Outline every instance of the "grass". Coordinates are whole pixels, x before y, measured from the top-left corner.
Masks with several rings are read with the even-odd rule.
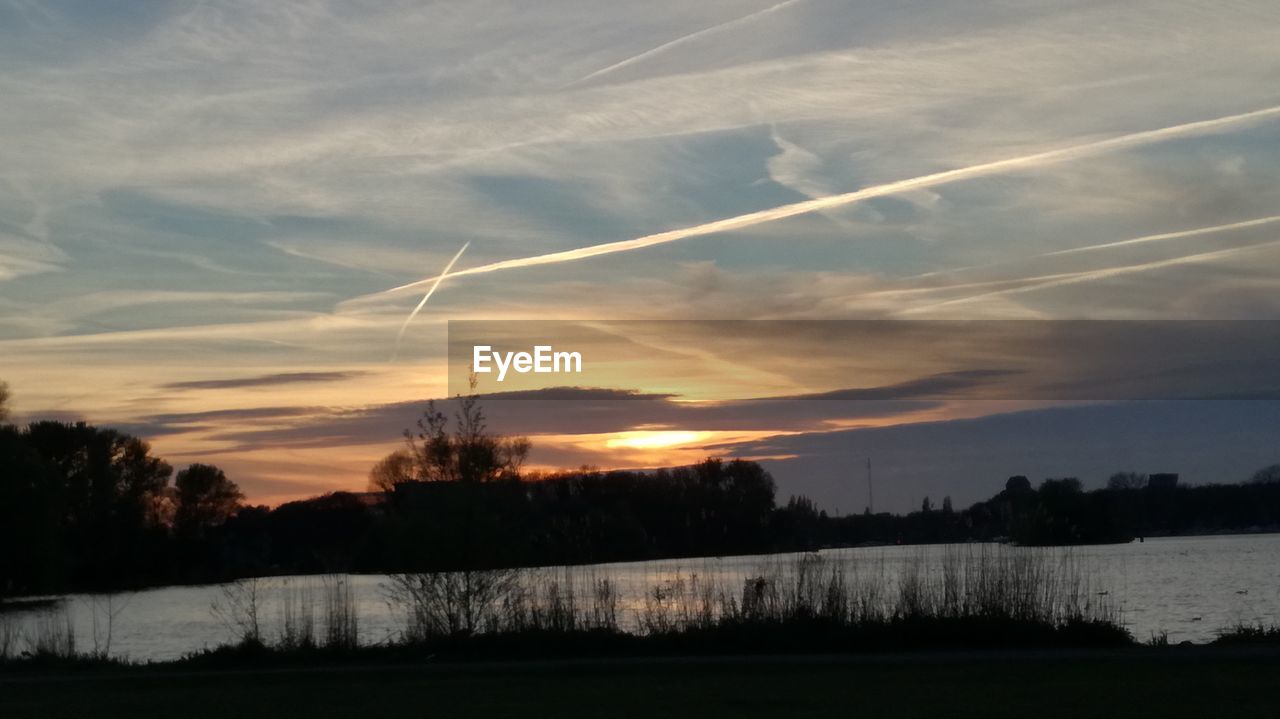
[[[42,657],[60,660],[73,660],[78,657],[74,627],[67,612],[46,611],[39,614],[30,624],[29,630],[23,634],[27,647],[26,651],[27,655],[38,658]]]
[[[1250,646],[1248,645],[1280,646],[1280,625],[1270,625],[1258,624],[1250,625],[1241,623],[1219,633],[1218,637],[1213,643],[1217,645]]]
[[[1116,647],[1135,644],[1110,605],[1099,603],[1072,553],[1020,548],[960,546],[933,553],[921,552],[900,571],[888,575],[883,564],[825,560],[814,554],[772,564],[730,580],[677,573],[663,576],[626,602],[615,580],[581,569],[511,570],[396,575],[385,588],[386,599],[406,617],[402,634],[376,645],[360,645],[357,606],[348,579],[339,577],[269,586],[253,578],[225,586],[212,609],[234,639],[231,643],[184,658],[191,666],[222,667],[419,661],[425,657],[471,659],[673,656],[733,654],[888,652],[905,650]],[[50,613],[26,639],[28,656],[69,663],[77,656],[70,621]],[[96,649],[86,661],[106,660],[107,654]]]
[[[426,594],[399,594],[408,624],[400,640],[359,647],[355,606],[349,588],[335,583],[317,591],[295,586],[278,612],[279,631],[264,632],[256,583],[229,588],[227,625],[242,633],[241,641],[171,663],[140,665],[60,658],[55,651],[38,661],[11,662],[0,676],[0,717],[135,716],[171,707],[188,717],[298,714],[437,713],[449,716],[606,716],[612,719],[692,715],[817,717],[854,713],[871,716],[1026,717],[1271,715],[1280,652],[1267,648],[1139,646],[1119,625],[1114,610],[1091,599],[1096,593],[1070,555],[1035,550],[959,548],[921,557],[900,574],[807,558],[767,568],[729,583],[679,573],[654,582],[638,603],[625,604],[613,580],[573,571],[522,572],[502,577],[427,576],[406,582]],[[48,629],[56,647],[57,622]],[[297,641],[311,627],[312,641]]]
[[[228,630],[235,639],[233,646],[268,647],[286,653],[321,648],[354,649],[359,646],[359,620],[350,580],[342,575],[325,576],[318,588],[309,580],[284,579],[275,596],[278,613],[277,633],[270,638],[264,630],[263,608],[269,592],[264,583],[255,577],[224,585],[209,610]],[[317,591],[322,597],[318,609],[316,597]]]
[[[1179,652],[1141,649],[1078,655],[1062,652],[1021,654],[921,654],[873,659],[851,657],[576,661],[432,666],[412,665],[232,672],[177,671],[146,668],[73,675],[0,676],[0,716],[19,718],[143,716],[166,710],[188,717],[276,717],[282,714],[319,716],[383,714],[464,717],[521,716],[579,716],[618,719],[700,715],[744,717],[821,717],[841,715],[911,717],[1062,717],[1109,716],[1144,717],[1271,716],[1274,712],[1274,677],[1280,666],[1277,656],[1243,657],[1205,650],[1186,656]]]
[[[313,664],[418,662],[427,659],[543,659],[744,654],[882,652],[951,649],[1028,649],[1132,646],[1135,642],[1108,604],[1099,604],[1070,554],[1013,548],[954,548],[939,556],[922,555],[892,579],[880,568],[863,569],[809,555],[746,577],[736,585],[678,573],[653,584],[638,605],[624,607],[614,580],[572,570],[474,572],[446,574],[397,575],[386,589],[387,600],[404,611],[405,628],[398,640],[360,647],[354,633],[356,615],[349,591],[330,589],[325,621],[330,639],[322,646],[314,640],[312,602],[288,586],[282,591],[280,631],[274,642],[264,641],[262,632],[249,630],[260,610],[243,596],[257,596],[252,585],[228,588],[241,612],[227,623],[240,633],[240,642],[187,657],[186,663],[203,667],[274,667]],[[334,639],[349,624],[352,634]]]
[[[909,646],[1056,646],[1078,640],[1089,646],[1130,642],[1112,605],[1099,601],[1071,553],[1000,547],[952,547],[939,554],[921,553],[894,577],[886,575],[883,565],[864,566],[806,555],[741,578],[738,583],[678,573],[651,584],[638,606],[621,607],[621,594],[610,579],[564,570],[538,572],[516,571],[397,575],[387,597],[406,614],[405,643],[434,643],[510,635],[628,634],[656,647],[687,645],[710,648],[716,641],[764,641],[779,647],[787,634],[786,650],[848,650],[866,644],[878,647]]]

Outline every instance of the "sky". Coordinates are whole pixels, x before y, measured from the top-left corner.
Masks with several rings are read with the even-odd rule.
[[[840,2],[829,0],[663,2],[148,2],[0,0],[0,377],[10,385],[15,419],[80,419],[135,431],[175,465],[207,460],[225,468],[253,501],[269,503],[364,485],[369,466],[395,447],[427,399],[447,397],[446,340],[449,320],[1280,319],[1280,8],[1273,2]],[[899,393],[889,401],[796,399],[814,394],[878,386],[874,378],[850,376],[840,354],[814,350],[804,372],[792,372],[694,338],[648,338],[654,353],[681,350],[703,369],[657,382],[625,382],[537,404],[499,401],[489,408],[494,428],[531,436],[534,467],[655,466],[713,455],[758,457],[775,473],[782,495],[803,490],[831,508],[860,510],[864,458],[877,456],[878,506],[901,511],[929,492],[971,502],[997,491],[1008,474],[1076,475],[1095,485],[1112,470],[1179,471],[1190,481],[1235,481],[1280,456],[1256,429],[1277,413],[1271,403],[1145,403],[977,402]],[[458,260],[411,323],[404,321],[454,257]],[[938,371],[905,363],[889,384]]]

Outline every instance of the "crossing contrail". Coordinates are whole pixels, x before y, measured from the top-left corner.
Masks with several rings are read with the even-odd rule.
[[[470,244],[468,240],[458,251],[446,266],[441,274],[437,276],[429,289],[415,308],[406,319],[400,328],[397,336],[395,348],[391,361],[395,361],[398,356],[403,336],[409,325],[416,316],[422,309],[452,268]]]
[[[1280,105],[1259,110],[1122,135],[1098,141],[968,166],[864,188],[856,191],[803,201],[684,228],[652,234],[629,240],[610,242],[574,249],[496,262],[465,269],[449,275],[455,277],[575,261],[605,255],[641,249],[685,239],[744,228],[823,210],[835,208],[874,198],[1010,171],[1046,166],[1183,137],[1210,134],[1224,128],[1260,121],[1280,115]],[[446,275],[446,273],[389,289],[377,294],[382,295],[406,291],[437,282]]]

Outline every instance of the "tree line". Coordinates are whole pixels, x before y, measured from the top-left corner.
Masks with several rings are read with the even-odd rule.
[[[927,497],[917,512],[830,516],[804,496],[777,504],[774,479],[754,461],[709,459],[693,466],[649,471],[580,470],[543,475],[523,470],[530,442],[489,432],[477,399],[460,397],[457,414],[448,418],[431,403],[403,447],[377,464],[370,473],[370,492],[338,492],[272,507],[246,506],[240,489],[215,466],[196,463],[176,472],[143,441],[117,430],[43,420],[21,427],[0,424],[0,547],[0,595],[115,589],[289,573],[437,571],[811,550],[834,546],[981,540],[1040,545],[1124,541],[1138,536],[1280,528],[1280,465],[1260,470],[1250,483],[1187,487],[1131,473],[1117,473],[1105,488],[1086,492],[1077,479],[1046,479],[1035,488],[1025,476],[1011,477],[994,497],[957,511],[947,497],[936,507]]]
[[[1086,491],[1077,478],[1046,478],[1036,488],[1025,475],[1009,477],[1002,491],[965,509],[955,510],[947,497],[938,509],[925,497],[920,509],[903,515],[869,514],[830,517],[804,497],[795,497],[776,511],[780,545],[802,548],[892,543],[909,544],[978,541],[997,541],[1033,546],[1114,543],[1160,536],[1246,532],[1280,532],[1280,464],[1261,469],[1244,483],[1178,486],[1175,475],[1151,475],[1159,482],[1132,471],[1113,474],[1105,487]]]
[[[272,508],[245,505],[239,487],[214,465],[194,464],[179,471],[153,453],[147,443],[126,433],[81,422],[36,421],[24,427],[0,424],[0,545],[13,551],[0,552],[0,596],[206,582],[266,574],[363,571],[423,571],[569,563],[770,550],[767,531],[774,507],[774,480],[752,462],[708,460],[695,466],[647,472],[575,472],[547,477],[520,471],[530,443],[489,433],[476,398],[463,398],[453,422],[430,404],[414,433],[406,433],[406,448],[374,468],[372,493],[337,492]]]
[[[206,539],[206,533],[223,525],[239,508],[243,495],[221,470],[211,465],[193,464],[175,473],[171,465],[152,454],[148,443],[122,432],[81,423],[38,421],[21,428],[10,425],[0,426],[0,547],[0,593],[33,593],[65,589],[107,589],[167,582],[182,577],[179,569]]]

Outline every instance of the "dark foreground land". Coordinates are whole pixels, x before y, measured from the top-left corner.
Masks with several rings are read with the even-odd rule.
[[[636,659],[536,662],[492,662],[346,667],[191,671],[141,667],[0,674],[0,717],[171,716],[197,717],[368,716],[524,717],[557,716],[642,717],[811,717],[855,714],[868,717],[1165,717],[1274,716],[1280,701],[1275,679],[1280,668],[1280,650],[1146,648],[1116,651],[991,653],[937,653],[879,656]]]

